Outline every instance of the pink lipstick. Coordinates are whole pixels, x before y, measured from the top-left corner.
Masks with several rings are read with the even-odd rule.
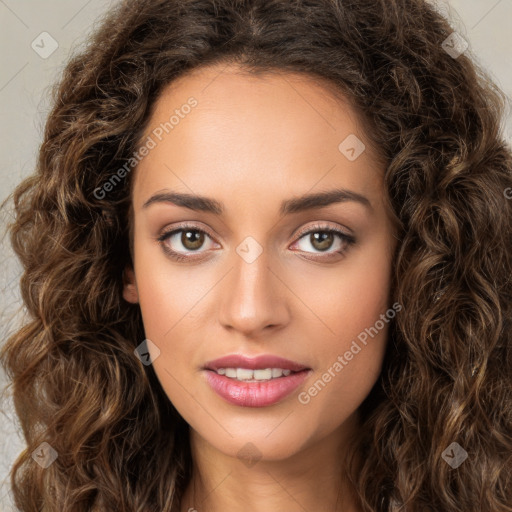
[[[312,371],[308,366],[273,355],[264,355],[253,358],[234,354],[206,363],[203,369],[207,382],[214,391],[225,400],[235,405],[247,407],[262,407],[271,405],[280,401],[290,394],[303,383]]]

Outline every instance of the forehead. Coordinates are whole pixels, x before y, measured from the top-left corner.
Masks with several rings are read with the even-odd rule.
[[[332,185],[355,189],[362,194],[370,194],[378,185],[382,172],[370,147],[358,115],[341,93],[336,94],[333,87],[318,78],[296,73],[271,72],[254,75],[233,66],[218,65],[195,70],[170,83],[155,102],[142,142],[152,139],[154,146],[136,168],[133,198],[135,209],[139,208],[148,195],[165,188],[206,195],[224,195],[229,203],[226,192],[246,195],[263,194],[269,197],[276,194],[290,196],[302,194],[319,184],[321,189]],[[367,147],[355,161],[351,161],[340,151],[340,144],[351,136]]]

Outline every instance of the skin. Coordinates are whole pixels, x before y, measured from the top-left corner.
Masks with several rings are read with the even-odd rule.
[[[152,363],[164,390],[189,426],[195,471],[180,510],[269,512],[294,511],[361,511],[340,468],[349,438],[359,428],[358,408],[379,377],[387,341],[388,323],[307,404],[299,403],[298,394],[307,391],[349,348],[360,333],[371,326],[390,308],[389,293],[395,236],[384,202],[383,166],[370,148],[355,112],[348,103],[335,98],[318,80],[302,75],[282,72],[253,77],[232,65],[200,68],[171,83],[158,99],[143,140],[193,95],[199,104],[139,162],[134,177],[132,200],[134,214],[133,269],[126,269],[124,300],[140,304],[146,336],[161,351]],[[270,353],[305,364],[314,371],[294,393],[270,407],[242,407],[228,403],[208,386],[202,366],[208,361],[231,353],[253,356]],[[308,193],[323,192],[342,187],[367,197],[372,209],[352,200],[281,216],[278,211],[282,201]],[[163,190],[205,195],[223,203],[225,211],[221,217],[160,201],[143,208],[149,197]],[[318,223],[353,234],[357,242],[348,246],[334,234],[331,243],[315,243],[310,234],[296,236],[300,230]],[[183,245],[182,232],[160,243],[157,236],[184,220],[207,232],[202,243]],[[352,162],[337,147],[351,133],[366,143],[366,150]],[[250,235],[264,250],[251,264],[245,261],[235,250]],[[251,465],[236,455],[250,441],[261,458]],[[187,262],[174,261],[163,251],[162,244],[194,257]],[[327,257],[344,248],[344,255]]]

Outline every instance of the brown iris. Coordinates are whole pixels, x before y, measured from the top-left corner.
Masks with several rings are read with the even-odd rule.
[[[197,230],[193,230],[189,229],[190,230],[183,231],[181,237],[181,242],[183,246],[189,250],[194,250],[198,249],[203,245],[204,241],[204,236],[205,234]]]
[[[310,240],[313,246],[318,250],[323,251],[328,249],[332,246],[334,235],[333,233],[322,231],[310,234]]]

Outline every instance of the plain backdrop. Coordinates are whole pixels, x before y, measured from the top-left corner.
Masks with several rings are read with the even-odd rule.
[[[4,200],[18,183],[33,171],[49,105],[50,87],[57,79],[72,51],[82,44],[97,24],[102,14],[115,4],[115,0],[0,0],[0,43],[2,47],[0,67],[1,150],[0,171],[0,201]],[[452,27],[469,42],[468,52],[486,69],[508,97],[512,98],[512,59],[510,54],[512,46],[512,0],[437,0],[437,6],[451,21]],[[9,468],[16,457],[25,447],[8,393],[0,405],[0,511],[10,512],[15,510],[11,503],[9,487],[7,481]],[[20,269],[10,249],[7,239],[2,237],[0,252],[1,270],[0,280],[1,344],[22,318],[17,313],[21,306],[18,290]],[[504,115],[503,131],[508,141],[512,143],[512,119],[509,105]],[[10,215],[8,208],[1,213],[2,235]],[[0,387],[4,388],[6,380],[0,369]]]

